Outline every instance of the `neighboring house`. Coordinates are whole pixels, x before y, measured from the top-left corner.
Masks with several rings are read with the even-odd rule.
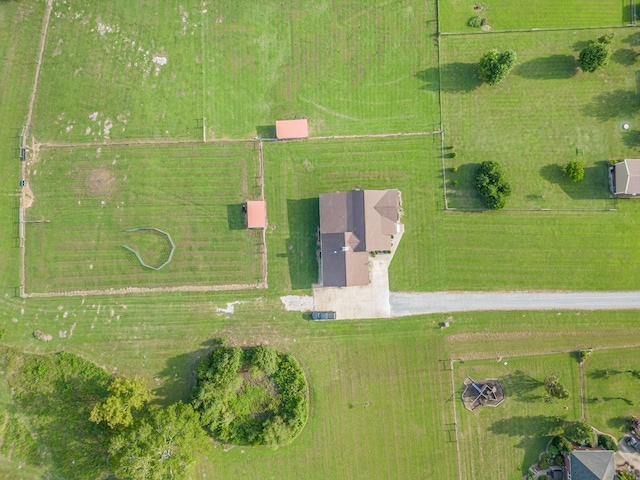
[[[570,453],[565,455],[565,480],[614,480],[616,471],[615,467],[614,452],[609,450],[587,449],[577,449]]]
[[[610,169],[610,181],[611,191],[614,195],[634,197],[635,196],[640,196],[640,159],[628,159],[617,163],[612,167]]]
[[[276,121],[276,139],[294,139],[307,138],[309,135],[308,122],[306,118],[304,119],[300,119]]]
[[[360,190],[322,194],[319,199],[320,215],[321,285],[337,287],[365,285],[369,284],[369,252],[379,252],[390,251],[392,236],[399,232],[400,192],[396,189],[388,190]]]

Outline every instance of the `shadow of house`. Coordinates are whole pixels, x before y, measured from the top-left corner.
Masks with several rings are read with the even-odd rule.
[[[431,68],[416,72],[415,77],[426,84],[419,88],[437,92],[441,88],[443,92],[450,93],[462,93],[471,92],[483,84],[479,74],[477,63],[469,63],[455,62],[441,65],[441,74],[442,84],[440,84],[440,78],[438,68]]]
[[[231,204],[227,205],[227,216],[228,226],[229,230],[243,230],[247,228],[246,218],[246,214],[243,208],[246,208],[244,203],[240,203],[238,204]]]
[[[568,196],[575,200],[584,200],[605,199],[609,199],[608,174],[608,162],[604,161],[598,161],[594,166],[584,168],[585,175],[583,180],[576,182],[571,181],[560,165],[556,164],[550,164],[545,166],[540,169],[541,176],[551,183],[559,185]]]
[[[605,121],[616,118],[627,119],[633,117],[640,107],[640,97],[636,92],[625,90],[616,90],[616,91],[605,93],[594,97],[591,103],[582,107],[582,113],[587,116],[595,118],[601,121]]]
[[[287,199],[287,212],[289,231],[289,236],[286,241],[286,248],[288,259],[290,279],[292,289],[307,289],[318,282],[318,259],[317,255],[318,249],[319,209],[319,197],[294,200]]]
[[[612,53],[611,59],[615,62],[622,65],[628,66],[635,65],[638,55],[633,49],[629,48],[621,48]]]
[[[256,126],[257,137],[261,139],[276,139],[276,129],[275,124],[273,125]]]
[[[558,54],[545,57],[537,58],[519,65],[513,72],[517,75],[526,78],[538,80],[563,79],[567,79],[576,75],[577,71],[577,62],[574,56],[570,55],[562,55]]]

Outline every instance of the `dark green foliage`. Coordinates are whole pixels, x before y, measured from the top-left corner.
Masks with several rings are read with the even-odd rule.
[[[545,388],[549,397],[559,399],[565,399],[569,397],[569,393],[562,383],[560,382],[560,378],[558,373],[554,373],[545,379],[544,382]]]
[[[550,465],[548,458],[544,457],[546,456],[544,454],[539,461],[538,464],[539,469],[543,470],[547,469]]]
[[[557,465],[562,467],[565,463],[563,454],[559,454],[554,457],[554,461]]]
[[[559,454],[559,450],[558,447],[552,444],[550,444],[548,448],[549,453],[554,456]]]
[[[190,478],[189,474],[195,463],[195,454],[207,444],[206,436],[200,425],[199,417],[191,405],[179,402],[164,409],[156,406],[150,408],[143,417],[130,427],[112,438],[109,447],[109,454],[113,456],[116,474],[119,478],[137,480],[155,479]]]
[[[585,445],[591,447],[595,447],[597,444],[597,437],[595,432],[589,424],[578,421],[567,422],[564,429],[565,437],[572,442],[579,445]]]
[[[577,182],[583,180],[585,174],[584,169],[583,163],[579,161],[570,161],[563,169],[565,172],[573,182]]]
[[[598,43],[609,44],[611,43],[615,35],[613,32],[612,33],[606,34],[598,38]]]
[[[459,180],[453,180],[452,182],[452,186],[457,186],[459,182],[457,181]]]
[[[194,407],[200,414],[202,425],[216,438],[227,443],[256,445],[265,444],[274,447],[288,443],[303,429],[308,413],[307,384],[303,373],[293,357],[281,354],[269,347],[260,346],[244,350],[237,348],[218,348],[200,362],[197,369],[197,378],[192,394]]]
[[[613,438],[608,435],[602,434],[598,434],[597,437],[598,446],[605,448],[607,450],[617,451],[618,449],[617,443],[615,442]]]
[[[498,163],[493,161],[486,161],[481,163],[480,168],[475,179],[475,184],[486,206],[491,209],[500,209],[504,207],[506,198],[511,192],[511,187],[504,177],[504,172]]]
[[[489,85],[495,85],[503,81],[504,79],[514,66],[517,60],[517,56],[515,52],[511,50],[503,52],[493,49],[482,56],[479,62],[480,74],[483,81]]]
[[[470,27],[476,28],[480,28],[482,26],[483,18],[479,16],[475,16],[468,19],[467,25]]]
[[[573,446],[571,442],[564,437],[560,436],[557,436],[553,438],[551,445],[555,446],[558,450],[560,454],[564,454],[569,453],[573,450]]]
[[[458,171],[458,167],[457,166],[453,166],[451,169],[452,172],[455,173]]]
[[[22,420],[15,417],[9,417],[4,432],[4,438],[0,448],[0,452],[3,456],[24,461],[31,465],[37,466],[42,464],[43,458],[39,451],[36,440]]]
[[[592,42],[579,53],[578,63],[581,69],[586,72],[593,72],[605,66],[609,61],[611,54],[611,49],[608,43]]]
[[[549,477],[545,474],[538,476],[538,480],[549,480]],[[549,466],[545,467],[546,468]]]

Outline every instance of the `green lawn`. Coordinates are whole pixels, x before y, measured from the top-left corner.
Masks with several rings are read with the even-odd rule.
[[[430,246],[434,238],[433,226],[435,205],[440,194],[436,181],[439,144],[439,136],[418,137],[296,142],[286,143],[267,143],[264,148],[266,197],[269,207],[270,228],[267,236],[270,274],[270,283],[276,290],[309,289],[318,277],[316,256],[317,246],[317,230],[319,226],[318,195],[326,192],[351,190],[356,188],[367,189],[398,188],[401,192],[405,233],[390,268],[390,280],[393,288],[412,288],[432,280],[426,273],[434,267]]]
[[[27,292],[61,291],[132,286],[157,286],[255,284],[261,280],[260,246],[263,232],[246,230],[241,204],[249,199],[259,199],[261,194],[256,145],[251,143],[228,143],[216,145],[65,149],[44,149],[37,162],[29,166],[29,183],[35,195],[33,206],[26,211],[30,220],[47,219],[51,223],[34,223],[26,225],[27,251]],[[142,267],[134,255],[121,247],[125,244],[138,251],[145,262],[157,267],[167,260],[171,246],[163,235],[146,231],[124,232],[134,228],[157,228],[170,234],[176,246],[172,261],[159,272]]]
[[[613,59],[604,70],[593,74],[578,72],[576,59],[579,50],[589,41],[611,30],[540,32],[481,36],[445,37],[442,44],[443,115],[447,145],[454,145],[459,156],[445,160],[448,167],[458,166],[458,172],[447,171],[449,207],[458,208],[481,208],[482,204],[472,183],[477,164],[487,159],[501,162],[514,191],[507,201],[507,209],[607,209],[615,206],[608,194],[607,160],[634,157],[637,146],[637,131],[624,132],[621,126],[626,122],[633,123],[638,107],[634,58],[635,30],[619,30],[612,45]],[[476,67],[478,59],[491,48],[512,49],[517,52],[519,63],[503,83],[494,87],[480,84]],[[562,172],[561,167],[571,160],[583,161],[585,168],[585,180],[574,185]]]
[[[586,389],[588,404],[588,421],[601,430],[611,434],[619,439],[624,432],[624,418],[633,415],[638,415],[637,401],[640,396],[640,380],[637,376],[640,372],[640,349],[636,348],[626,349],[596,351],[587,360],[585,364],[585,371]]]
[[[544,356],[505,358],[507,365],[495,359],[484,361],[463,361],[455,364],[457,417],[463,478],[481,478],[487,471],[500,472],[500,478],[517,480],[522,477],[544,449],[550,436],[561,433],[563,425],[562,420],[576,420],[580,418],[580,381],[578,365],[575,356],[566,354]],[[498,378],[502,383],[507,399],[497,407],[480,407],[471,412],[465,409],[460,398],[466,376],[470,376],[478,382],[486,378]],[[571,392],[569,399],[546,403],[543,399],[545,392],[543,380],[553,372],[559,372],[562,384]]]
[[[526,2],[514,2],[510,0],[489,0],[485,1],[471,0],[439,0],[440,27],[442,32],[480,32],[480,28],[472,28],[466,24],[471,17],[479,16],[486,19],[493,30],[503,30],[544,28],[569,28],[611,26],[621,26],[630,22],[629,2],[624,0],[564,0],[560,2],[553,0],[533,0]],[[479,4],[483,8],[479,11],[474,10],[474,6]]]

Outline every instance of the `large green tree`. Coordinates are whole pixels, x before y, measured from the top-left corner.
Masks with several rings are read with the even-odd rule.
[[[567,422],[564,429],[565,437],[575,444],[584,445],[591,447],[595,447],[597,444],[597,436],[593,428],[588,423],[577,421],[572,422]]]
[[[156,406],[150,407],[147,414],[128,428],[113,437],[108,450],[116,462],[115,473],[118,477],[133,480],[148,480],[181,479],[188,478],[195,463],[195,454],[203,448],[209,441],[200,424],[198,413],[190,405],[179,402],[164,409]]]
[[[608,62],[611,56],[611,49],[609,43],[601,41],[591,43],[580,52],[578,60],[578,63],[581,69],[586,72],[593,72],[605,66]]]
[[[509,50],[502,52],[494,49],[484,54],[480,59],[479,64],[480,74],[483,81],[489,85],[495,85],[501,82],[513,68],[517,60],[516,52]]]
[[[132,378],[120,377],[114,379],[108,388],[109,394],[107,398],[102,402],[95,405],[90,414],[90,420],[96,423],[105,422],[110,428],[127,427],[134,422],[133,413],[142,409],[151,397],[151,392],[143,379],[139,378]]]
[[[554,398],[561,399],[565,399],[569,397],[569,393],[562,383],[560,382],[560,378],[558,373],[554,373],[545,379],[544,382],[545,388],[549,397]]]

